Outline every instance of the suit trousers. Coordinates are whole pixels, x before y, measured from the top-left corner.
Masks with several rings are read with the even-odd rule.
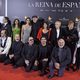
[[[5,61],[8,57],[7,58],[6,54],[1,54],[0,57],[0,62],[5,62]]]

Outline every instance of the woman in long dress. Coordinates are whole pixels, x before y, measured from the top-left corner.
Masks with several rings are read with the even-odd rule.
[[[31,24],[31,20],[28,16],[28,18],[26,18],[25,23],[26,24],[22,26],[21,35],[21,40],[23,43],[27,43],[28,41],[29,36],[30,38],[31,30],[31,26],[32,28]]]
[[[20,35],[20,23],[19,19],[15,19],[13,22],[12,29],[13,36],[12,34],[13,38],[13,42],[14,41],[15,35],[18,34]]]

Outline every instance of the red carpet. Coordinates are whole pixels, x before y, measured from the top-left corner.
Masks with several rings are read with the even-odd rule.
[[[24,68],[13,69],[13,67],[9,65],[6,66],[2,64],[0,64],[0,80],[49,80],[47,77],[46,78],[47,74],[46,76],[42,77],[39,76],[39,72],[38,71],[36,72],[33,71],[29,73],[25,72]],[[61,78],[56,77],[50,80],[52,80],[80,80],[80,71],[73,72],[71,71],[69,72],[65,71],[65,73],[63,77],[59,77]]]

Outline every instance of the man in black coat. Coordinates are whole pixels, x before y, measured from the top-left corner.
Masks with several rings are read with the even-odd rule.
[[[74,23],[71,19],[68,23],[68,28],[67,26],[64,30],[64,35],[63,33],[64,37],[65,41],[66,41],[66,45],[71,49],[71,64],[73,64],[73,60],[74,52],[76,45],[76,44],[78,41],[79,40],[78,33],[77,29],[74,27]],[[72,67],[73,71],[74,69],[74,64]],[[67,69],[69,70],[70,66],[69,68],[69,65]]]
[[[52,29],[51,34],[51,42],[53,45],[53,46],[57,45],[57,41],[59,37],[60,39],[63,35],[63,29],[61,27],[61,21],[59,20],[58,19],[55,23],[55,27]]]
[[[38,50],[39,58],[38,56],[39,61],[39,65],[40,71],[41,71],[40,76],[44,76],[46,73],[46,69],[48,65],[48,63],[50,59],[52,48],[48,43],[47,45],[47,39],[44,37],[41,38],[41,43],[39,45]]]
[[[39,16],[33,16],[32,19],[32,27],[31,36],[35,39],[33,40],[37,43],[38,42],[37,39],[37,35],[40,28],[43,22],[43,20],[41,20],[37,17]]]
[[[15,39],[13,43],[12,44],[11,50],[10,51],[9,58],[10,59],[6,60],[5,64],[12,63],[15,69],[16,68],[22,66],[23,66],[24,63],[21,55],[22,50],[23,46],[23,44],[20,40],[20,36],[21,35],[17,34],[15,35]]]
[[[70,49],[66,46],[65,47],[65,43],[64,39],[59,39],[58,42],[58,46],[54,47],[51,55],[51,60],[49,64],[50,74],[48,77],[49,78],[53,78],[54,76],[54,69],[56,68],[58,71],[58,76],[61,76],[59,77],[63,76],[64,71],[68,63],[69,64],[71,60],[71,53]]]
[[[33,37],[29,37],[28,43],[25,43],[22,51],[22,55],[26,66],[26,71],[30,71],[34,68],[32,67],[35,66],[37,67],[37,47],[34,43],[34,41]]]
[[[7,36],[10,37],[11,37],[12,33],[12,29],[10,21],[8,17],[4,17],[3,22],[1,29],[5,29],[7,32]]]

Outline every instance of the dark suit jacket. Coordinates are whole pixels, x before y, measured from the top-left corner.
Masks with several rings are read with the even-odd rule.
[[[36,39],[37,39],[37,35],[42,23],[39,19],[36,23],[32,22],[32,27],[31,36],[35,37],[33,38]]]
[[[55,46],[57,43],[57,32],[55,28],[54,28],[51,33],[51,43]],[[59,38],[62,38],[63,36],[63,29],[61,27],[60,30]]]
[[[35,61],[33,60],[37,59],[37,46],[33,44],[34,45],[30,46],[29,45],[27,42],[26,45],[25,43],[22,51],[22,55],[24,60]]]
[[[41,46],[43,45],[39,44],[38,48],[39,60],[43,60],[41,59],[48,58],[49,59],[51,55],[52,50],[52,46],[48,44],[45,46]]]
[[[69,28],[67,27],[65,28],[64,29],[64,33],[63,33],[65,41],[66,41],[66,45],[71,46],[75,45],[73,46],[75,46],[79,39],[77,30],[74,28],[71,30],[67,29]],[[69,39],[66,38],[69,37]]]
[[[7,36],[10,37],[11,37],[12,33],[12,28],[10,24],[6,24],[6,26],[3,25],[1,29],[6,29],[7,31]]]
[[[71,59],[71,53],[70,49],[66,46],[65,45],[63,49],[60,57],[61,57],[61,60],[59,60],[59,54],[58,56],[59,47],[57,46],[55,47],[54,47],[52,52],[51,59],[53,62],[54,63],[59,62],[61,66],[65,66],[70,63]]]
[[[20,40],[19,42],[14,41],[12,44],[11,50],[11,54],[14,54],[14,56],[18,56],[21,57],[22,47],[23,49],[23,44]]]

